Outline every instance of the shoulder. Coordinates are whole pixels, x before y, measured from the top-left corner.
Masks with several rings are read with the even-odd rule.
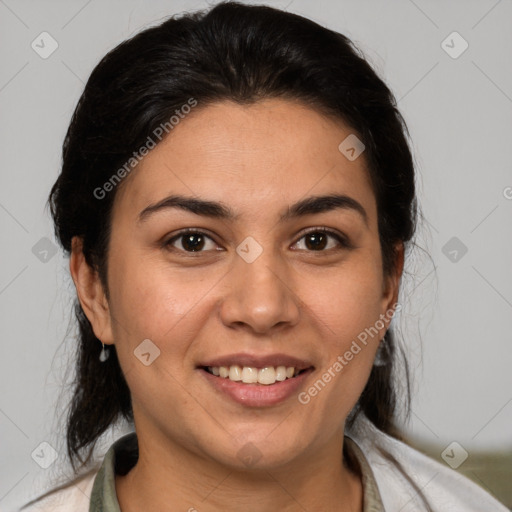
[[[95,467],[72,481],[53,489],[42,496],[24,505],[19,512],[89,512],[89,509],[97,505],[95,509],[116,510],[117,500],[115,492],[115,473],[129,470],[138,456],[138,449],[136,433],[132,432],[116,440],[107,450],[99,467]]]
[[[55,489],[28,503],[20,509],[20,512],[88,512],[89,510],[91,492],[98,470],[96,469],[65,485]]]
[[[369,420],[362,415],[345,435],[355,441],[365,456],[372,470],[386,510],[400,510],[404,512],[416,512],[420,510],[427,510],[420,494],[424,496],[434,511],[452,512],[464,510],[466,512],[508,512],[507,508],[476,484],[461,474],[421,453],[408,445],[378,430]]]

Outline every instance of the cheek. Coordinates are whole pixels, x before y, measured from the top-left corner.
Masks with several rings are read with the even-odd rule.
[[[334,340],[334,344],[340,349],[349,341],[357,336],[366,329],[374,325],[379,318],[383,305],[382,282],[382,273],[379,262],[375,262],[373,257],[361,257],[352,261],[338,270],[325,275],[321,278],[313,276],[303,279],[302,294],[308,296],[309,303],[314,310],[315,315],[324,325],[330,339]]]
[[[190,273],[184,269],[177,271],[169,268],[165,263],[159,262],[135,253],[132,257],[128,256],[117,262],[109,277],[112,292],[111,297],[111,308],[112,316],[121,324],[120,339],[152,338],[160,340],[164,335],[179,327],[179,322],[188,316],[208,289],[208,285],[202,277],[190,279]]]
[[[362,256],[321,281],[313,278],[303,281],[302,293],[308,298],[304,300],[310,306],[313,319],[321,332],[322,354],[322,366],[319,377],[322,382],[316,387],[321,389],[324,383],[331,391],[324,394],[323,401],[335,407],[348,407],[347,413],[357,400],[368,378],[379,342],[386,330],[386,325],[380,320],[383,302],[382,287],[382,272],[379,262],[369,252],[367,257]],[[314,395],[316,390],[311,390]]]
[[[370,374],[378,344],[385,332],[379,321],[382,301],[381,286],[381,275],[378,270],[378,266],[364,265],[365,272],[356,271],[355,266],[324,281],[323,293],[319,293],[319,288],[310,287],[309,296],[312,318],[316,318],[317,329],[322,331],[319,340],[321,344],[322,363],[316,378],[299,398],[300,404],[305,404],[310,416],[317,418],[325,432],[333,432],[339,428],[339,418],[345,418],[355,405],[365,386]]]
[[[191,363],[191,350],[202,329],[210,316],[208,309],[208,294],[219,277],[213,278],[211,270],[169,268],[169,264],[160,260],[135,253],[112,263],[109,279],[111,285],[111,317],[119,361],[134,396],[145,396],[150,399],[153,393],[162,394],[161,383],[166,381],[170,399],[174,400],[175,391],[180,391],[178,383],[186,380]],[[153,359],[158,363],[153,365]]]
[[[162,397],[162,383],[166,383],[166,405],[185,407],[179,383],[185,380],[188,350],[197,334],[200,324],[197,319],[196,307],[209,288],[203,280],[187,280],[184,273],[172,272],[161,264],[136,254],[112,262],[109,280],[111,287],[111,316],[117,354],[133,400],[140,404],[150,404],[155,402],[155,397]]]

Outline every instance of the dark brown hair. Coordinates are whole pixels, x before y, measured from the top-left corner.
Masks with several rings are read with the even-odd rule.
[[[81,237],[87,263],[98,271],[108,298],[107,263],[111,213],[117,187],[100,198],[96,192],[151,136],[157,127],[163,124],[191,98],[196,98],[199,108],[224,99],[246,105],[268,97],[294,99],[348,124],[366,146],[364,153],[377,203],[379,232],[385,274],[392,272],[396,259],[394,244],[402,242],[407,249],[413,236],[417,217],[414,166],[406,135],[408,131],[392,93],[367,62],[362,53],[348,38],[300,16],[269,7],[223,2],[208,10],[173,17],[124,41],[106,55],[93,70],[76,107],[64,141],[62,171],[52,189],[49,200],[57,237],[65,250],[70,253],[73,236]],[[102,346],[77,300],[75,308],[79,329],[74,389],[67,425],[67,446],[71,464],[88,462],[98,437],[119,419],[133,420],[130,395],[113,346],[108,360],[101,364],[99,356]],[[349,418],[349,424],[362,412],[381,430],[396,437],[397,386],[394,378],[397,365],[407,367],[390,328],[385,336],[389,360],[385,366],[374,366],[366,386]],[[408,375],[403,402],[409,407]]]

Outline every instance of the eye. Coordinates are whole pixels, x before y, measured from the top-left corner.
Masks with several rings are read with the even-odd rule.
[[[204,252],[203,249],[208,245],[207,241],[213,242],[213,248],[217,247],[216,243],[214,242],[212,238],[201,231],[189,229],[176,235],[164,243],[165,248],[176,249],[186,252]],[[182,246],[177,248],[174,244],[181,239],[178,245]]]
[[[346,237],[336,232],[323,228],[313,228],[300,238],[297,244],[304,239],[305,241],[306,250],[317,252],[327,252],[323,249],[336,249],[336,246],[327,247],[329,243],[329,238],[335,239],[338,245],[338,248],[350,248],[351,245]]]
[[[190,229],[181,232],[164,242],[164,246],[169,249],[190,253],[199,252],[204,252],[208,250],[215,250],[217,245],[212,238],[202,231]],[[316,252],[327,252],[325,250],[336,249],[336,245],[329,247],[329,238],[334,239],[337,243],[337,248],[350,248],[352,246],[346,237],[334,231],[329,230],[325,228],[313,228],[300,238],[296,245],[304,238],[306,250]],[[208,240],[213,245],[208,249]]]

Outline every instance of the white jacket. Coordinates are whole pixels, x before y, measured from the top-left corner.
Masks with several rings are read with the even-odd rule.
[[[418,491],[411,484],[400,469],[383,455],[377,448],[381,447],[392,455],[428,501],[431,508],[436,512],[511,512],[507,508],[476,484],[451,468],[436,461],[394,438],[380,431],[361,414],[351,431],[347,431],[346,435],[354,440],[363,452],[374,474],[386,512],[422,512],[428,510],[418,495]]]

